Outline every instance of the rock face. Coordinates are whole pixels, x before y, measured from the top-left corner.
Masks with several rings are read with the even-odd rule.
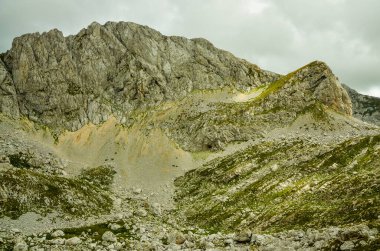
[[[74,36],[64,37],[61,31],[55,29],[41,34],[37,33],[23,35],[15,39],[10,50],[1,55],[0,68],[0,111],[13,117],[23,115],[31,120],[58,130],[63,129],[75,130],[90,122],[96,124],[106,121],[110,116],[114,116],[123,124],[133,124],[132,112],[138,108],[155,107],[164,101],[179,100],[195,90],[211,90],[226,87],[244,91],[278,81],[282,76],[262,69],[225,51],[216,48],[205,39],[188,39],[181,37],[165,36],[150,28],[129,22],[109,22],[104,25],[93,23]],[[291,95],[292,101],[302,106],[311,97],[343,114],[352,115],[351,100],[327,65],[321,62],[314,62],[289,75],[277,84],[281,85],[288,84],[275,98],[277,103],[288,105],[286,95]]]
[[[2,60],[0,58],[0,112],[3,113],[10,115],[12,117],[18,117],[19,115],[19,109],[18,105],[16,92],[14,83],[11,76],[7,70]]]
[[[226,103],[222,101],[208,105],[207,109],[202,109],[198,106],[189,106],[195,102],[187,100],[177,109],[181,115],[174,119],[165,121],[165,126],[169,127],[170,135],[186,150],[195,151],[211,149],[221,149],[225,144],[235,141],[246,141],[253,138],[259,138],[268,131],[290,125],[299,117],[310,112],[321,119],[327,116],[324,111],[328,110],[351,117],[352,111],[350,98],[326,63],[315,61],[269,84],[256,89],[256,97],[243,102]]]
[[[61,127],[74,130],[90,122],[97,124],[104,121],[113,114],[122,123],[128,122],[129,117],[128,113],[139,107],[154,106],[166,100],[178,100],[193,90],[202,89],[212,89],[230,86],[243,90],[276,80],[279,75],[262,70],[257,66],[237,58],[228,52],[217,49],[209,42],[203,39],[188,39],[180,37],[167,37],[152,29],[132,23],[117,23],[109,22],[104,25],[94,23],[74,36],[64,37],[62,33],[56,29],[42,34],[37,33],[24,35],[15,39],[10,51],[3,55],[6,67],[1,63],[0,67],[2,80],[0,98],[4,112],[14,115],[18,114],[15,98],[16,89],[20,114],[36,122],[53,127]]]
[[[378,125],[380,125],[380,98],[372,97],[367,95],[363,95],[345,85],[342,86],[346,89],[351,99],[353,111],[353,116],[361,120]]]
[[[352,115],[352,106],[351,101],[347,93],[329,67],[323,62],[316,61],[302,68],[294,74],[298,81],[302,83],[302,87],[299,88],[305,91],[312,91],[312,96],[327,106],[331,107],[335,110],[341,113],[348,115]]]

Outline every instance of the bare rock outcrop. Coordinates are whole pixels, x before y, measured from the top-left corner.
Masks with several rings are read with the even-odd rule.
[[[139,107],[152,107],[164,101],[181,99],[194,89],[213,89],[229,86],[243,90],[276,80],[279,75],[261,69],[257,66],[235,57],[230,53],[218,49],[205,39],[188,39],[181,37],[169,37],[145,26],[123,22],[109,22],[104,25],[94,23],[74,36],[63,37],[63,33],[55,29],[41,34],[37,33],[23,35],[15,39],[11,49],[3,55],[6,66],[13,78],[13,87],[17,92],[20,113],[37,122],[55,128],[75,130],[90,122],[97,124],[106,120],[113,114],[121,123],[128,123],[130,112]],[[8,91],[12,96],[12,100],[1,95],[1,103],[7,103],[14,99],[14,92]],[[8,80],[1,87],[7,86]]]
[[[0,58],[0,112],[8,115],[16,119],[19,115],[19,109],[18,105],[16,92],[14,84],[11,76],[7,70],[2,60]]]
[[[353,107],[353,116],[359,119],[369,123],[375,124],[380,126],[380,98],[370,96],[361,94],[347,86],[348,85],[343,85],[344,89],[345,88],[349,95],[351,99]]]
[[[274,107],[286,107],[290,110],[298,109],[302,107],[306,107],[311,104],[315,103],[317,101],[338,112],[347,115],[352,115],[352,106],[350,98],[347,93],[329,67],[323,62],[315,61],[281,78],[269,89],[265,98],[267,99],[265,106]]]
[[[306,114],[311,114],[322,130],[321,122],[329,120],[328,112],[338,113],[349,117],[352,113],[351,102],[347,93],[329,67],[323,62],[316,61],[284,76],[264,87],[257,89],[258,96],[248,101],[239,103],[223,103],[211,104],[207,110],[203,111],[196,107],[187,107],[183,104],[182,115],[174,120],[169,127],[173,138],[180,144],[183,149],[194,151],[214,149],[221,149],[230,142],[243,142],[255,138],[260,138],[266,133],[278,128],[289,126],[298,118]]]

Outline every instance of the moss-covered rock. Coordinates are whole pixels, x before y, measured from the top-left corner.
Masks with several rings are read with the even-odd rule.
[[[31,170],[23,169],[11,169],[0,172],[0,216],[8,216],[13,218],[17,218],[24,213],[31,211],[44,214],[49,212],[56,211],[69,215],[76,216],[90,215],[109,212],[112,206],[112,200],[107,191],[85,180],[76,178],[69,178],[39,173]]]
[[[112,166],[106,165],[102,165],[104,166],[99,166],[94,168],[84,169],[82,171],[79,177],[82,181],[83,180],[100,187],[100,188],[107,189],[109,188],[113,181],[114,176],[116,172]]]

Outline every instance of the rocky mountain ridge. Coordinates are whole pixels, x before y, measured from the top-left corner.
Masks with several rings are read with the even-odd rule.
[[[347,86],[343,84],[342,86],[344,87],[349,95],[352,102],[353,110],[353,116],[359,119],[373,124],[380,125],[380,98],[370,96],[361,94]]]
[[[65,129],[75,130],[90,122],[97,124],[108,119],[112,114],[122,123],[127,122],[129,112],[137,108],[157,105],[163,101],[180,99],[193,90],[214,89],[230,86],[240,89],[247,89],[271,82],[278,78],[277,74],[265,71],[256,66],[238,58],[227,52],[217,49],[205,39],[187,39],[180,37],[167,37],[152,29],[132,23],[115,23],[109,22],[104,25],[94,23],[74,36],[64,37],[60,31],[54,30],[41,34],[37,33],[24,35],[14,40],[11,50],[2,56],[5,64],[1,64],[3,74],[11,86],[8,94],[15,93],[17,97],[12,96],[14,109],[8,112],[13,115],[21,114],[36,122],[53,127],[61,126]],[[13,81],[8,80],[9,75]]]

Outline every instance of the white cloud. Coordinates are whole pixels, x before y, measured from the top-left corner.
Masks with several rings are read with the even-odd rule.
[[[378,97],[380,97],[380,86],[373,86],[368,89],[364,91],[361,91],[362,94]]]
[[[243,12],[247,12],[254,15],[260,14],[271,5],[269,1],[257,0],[243,0],[241,3],[241,7],[243,11]]]

